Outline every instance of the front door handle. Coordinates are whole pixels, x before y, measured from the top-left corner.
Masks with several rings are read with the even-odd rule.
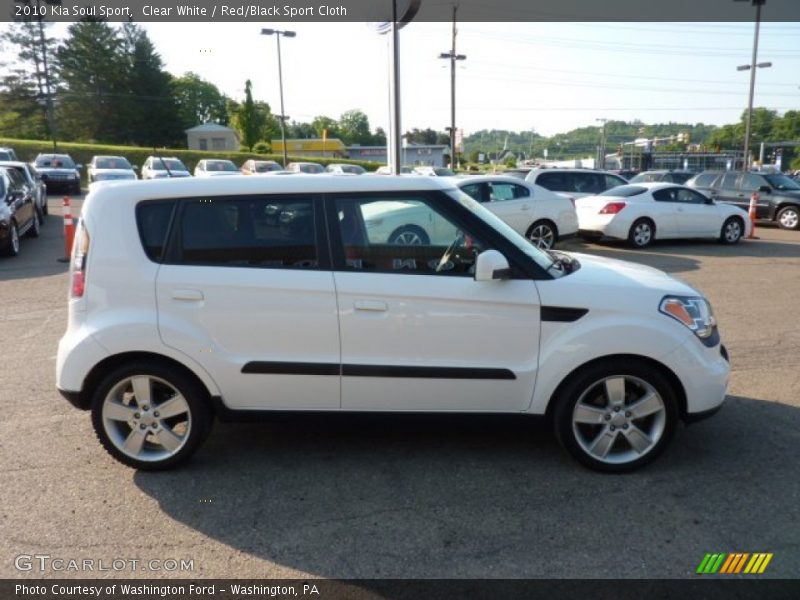
[[[520,208],[522,209],[520,210],[526,211],[530,209],[530,206],[527,204],[523,204]]]
[[[202,301],[204,298],[203,292],[199,290],[187,289],[172,290],[172,298],[176,300],[187,301]]]
[[[388,305],[385,301],[375,300],[358,300],[354,302],[354,306],[355,310],[364,311],[379,312],[383,312],[388,311]]]

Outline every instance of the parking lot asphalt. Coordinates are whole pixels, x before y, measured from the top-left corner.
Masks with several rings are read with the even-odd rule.
[[[0,308],[3,366],[0,388],[0,577],[319,577],[352,578],[691,577],[707,552],[771,552],[775,555],[763,577],[796,577],[800,570],[800,372],[797,361],[800,350],[800,233],[759,226],[759,239],[728,248],[712,242],[664,243],[640,252],[621,245],[565,244],[565,249],[631,260],[661,268],[701,289],[712,301],[734,368],[727,405],[713,419],[680,429],[665,455],[645,470],[622,476],[596,474],[571,461],[540,422],[525,418],[386,416],[277,418],[267,423],[217,424],[208,441],[184,469],[163,473],[134,472],[110,458],[95,439],[88,414],[72,408],[54,389],[56,345],[66,326],[67,266],[55,260],[64,253],[59,199],[50,197],[51,214],[39,240],[23,239],[20,257],[0,260]],[[35,554],[74,560],[194,560],[191,572],[127,570],[104,572],[17,570],[14,557]]]

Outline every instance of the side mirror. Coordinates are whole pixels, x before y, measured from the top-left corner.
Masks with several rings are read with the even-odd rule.
[[[75,167],[77,170],[81,170],[83,169],[83,165],[81,164],[76,164]]]
[[[758,191],[762,193],[767,193],[767,194],[771,193],[772,190],[770,186],[767,186],[766,185],[759,187]]]
[[[475,266],[475,273],[474,277],[475,281],[490,281],[498,279],[505,279],[510,277],[510,267],[508,261],[501,253],[496,250],[486,250],[477,256]]]
[[[132,165],[132,170],[137,171],[139,170],[139,166],[137,165]]]

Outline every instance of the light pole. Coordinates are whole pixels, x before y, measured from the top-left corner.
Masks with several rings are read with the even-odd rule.
[[[743,153],[743,170],[748,170],[750,165],[749,156],[749,150],[751,133],[753,102],[754,98],[755,74],[757,68],[766,68],[771,66],[770,62],[757,63],[757,56],[760,24],[761,8],[767,0],[751,0],[752,4],[756,9],[755,29],[751,65],[739,65],[736,70],[741,71],[750,70],[750,80],[748,105],[746,117],[746,124]],[[737,1],[745,1],[743,0],[734,0]]]
[[[606,143],[606,126],[608,119],[604,118],[597,118],[596,121],[602,123],[601,138],[597,162],[599,166],[595,168],[604,169],[605,167]]]
[[[288,162],[288,156],[286,144],[285,123],[288,117],[285,115],[282,82],[282,68],[281,55],[280,36],[291,38],[296,37],[296,32],[292,31],[280,30],[266,28],[262,28],[261,35],[276,35],[278,64],[280,103],[281,114],[279,116],[281,131],[283,154],[283,165],[285,169]]]
[[[466,55],[456,54],[456,34],[457,36],[456,21],[457,5],[453,5],[452,40],[451,51],[446,53],[440,53],[439,59],[449,59],[451,68],[451,123],[449,129],[450,133],[451,151],[451,168],[455,170],[456,160],[456,119],[455,115],[456,99],[456,63],[466,59]]]

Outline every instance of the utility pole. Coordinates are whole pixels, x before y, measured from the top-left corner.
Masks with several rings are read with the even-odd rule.
[[[767,62],[761,63],[757,63],[757,57],[761,11],[761,7],[765,4],[766,0],[751,0],[756,9],[755,29],[751,64],[737,67],[738,71],[750,70],[750,77],[748,107],[746,117],[746,124],[743,153],[743,170],[748,170],[750,165],[750,155],[749,150],[751,134],[752,118],[756,69],[770,67],[771,63]]]
[[[286,143],[285,123],[289,116],[285,115],[282,78],[282,65],[280,40],[281,36],[291,38],[296,37],[296,32],[279,30],[274,29],[262,28],[261,35],[276,35],[277,45],[278,70],[279,82],[280,107],[281,111],[279,117],[281,129],[281,134],[283,150],[283,167],[286,168],[288,161],[288,153]]]
[[[449,127],[451,147],[451,168],[455,170],[456,162],[456,70],[456,65],[457,61],[466,60],[466,55],[457,54],[456,49],[456,38],[457,34],[456,19],[458,6],[454,4],[453,9],[451,51],[447,53],[440,53],[439,59],[449,59],[451,68],[451,122]]]
[[[601,169],[605,169],[606,143],[606,127],[608,119],[606,118],[599,118],[595,120],[602,123],[601,138],[599,147],[596,168]]]

